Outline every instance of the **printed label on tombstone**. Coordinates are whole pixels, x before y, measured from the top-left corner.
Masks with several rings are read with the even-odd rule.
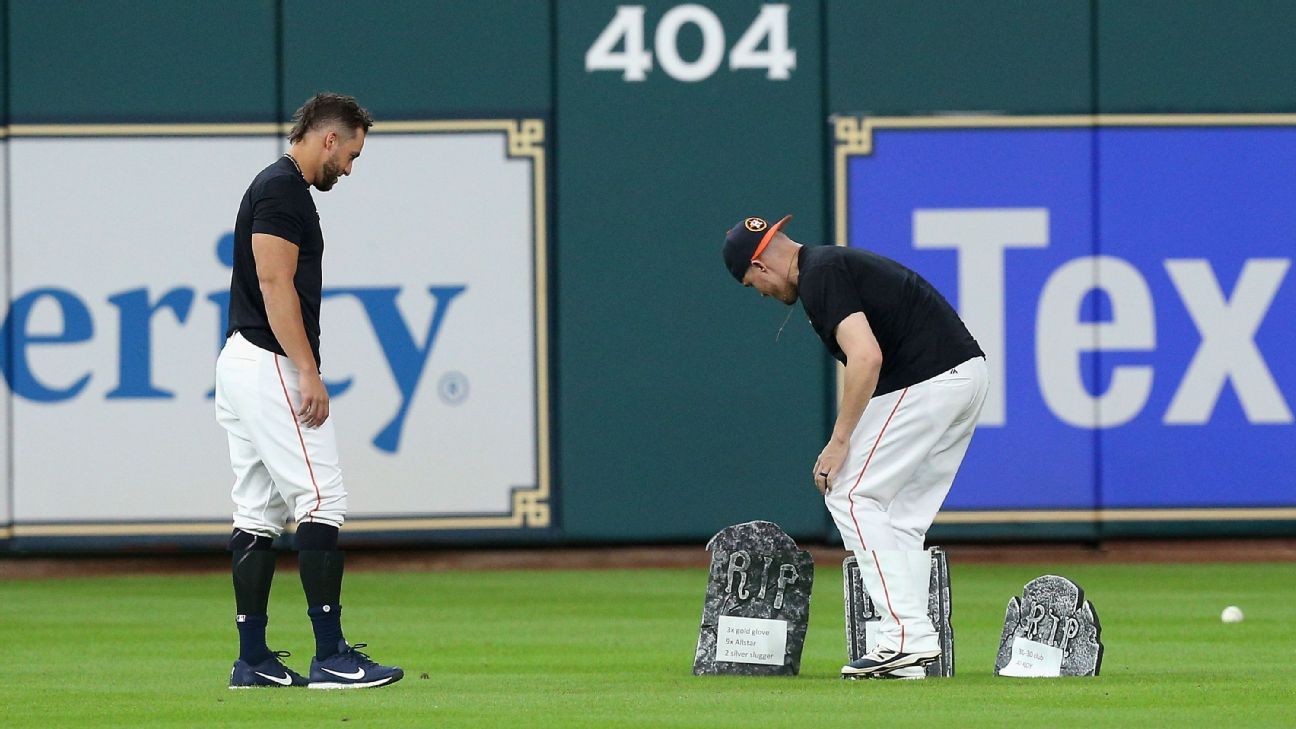
[[[998,675],[1016,677],[1057,677],[1061,675],[1061,665],[1063,657],[1063,649],[1021,637],[1014,637],[1011,656],[1008,664],[1000,671]]]
[[[718,619],[715,660],[725,662],[772,665],[782,665],[784,661],[788,629],[787,621],[749,618],[721,615]]]

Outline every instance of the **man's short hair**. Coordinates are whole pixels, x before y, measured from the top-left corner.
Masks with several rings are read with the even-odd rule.
[[[373,119],[369,112],[358,104],[354,97],[330,92],[322,92],[307,100],[293,115],[293,124],[288,137],[289,143],[296,143],[302,140],[309,131],[331,125],[338,124],[353,133],[355,129],[362,129],[367,132],[373,124]]]

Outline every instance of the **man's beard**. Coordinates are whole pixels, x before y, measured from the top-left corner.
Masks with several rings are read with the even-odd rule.
[[[314,186],[321,191],[329,191],[338,181],[342,173],[341,168],[331,160],[326,160],[323,165],[320,177],[322,178],[316,182]]]

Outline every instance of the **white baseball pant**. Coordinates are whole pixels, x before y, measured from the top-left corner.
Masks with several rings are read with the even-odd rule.
[[[340,527],[345,519],[348,497],[343,483],[332,417],[316,429],[301,425],[296,414],[300,408],[299,371],[287,357],[262,349],[236,333],[228,339],[217,361],[215,405],[217,419],[227,432],[231,464],[235,478],[232,493],[235,509],[233,517],[234,527],[261,536],[278,537],[290,517],[298,522],[318,522]]]
[[[847,548],[855,553],[866,589],[882,615],[877,634],[879,647],[910,653],[937,650],[938,638],[927,614],[930,557],[924,548],[925,535],[949,491],[973,435],[987,392],[987,371],[984,357],[975,357],[929,380],[871,400],[851,436],[846,462],[834,478],[824,499]]]

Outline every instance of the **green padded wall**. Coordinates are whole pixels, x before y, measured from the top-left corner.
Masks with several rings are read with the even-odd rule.
[[[1296,25],[1296,4],[1279,0],[1233,0],[1224,3],[1211,0],[1140,0],[1136,2],[1098,0],[1098,100],[1101,111],[1108,113],[1292,112],[1296,107],[1296,55],[1292,49],[1292,32]]]
[[[827,49],[830,58],[826,93],[833,112],[859,112],[877,115],[905,115],[955,111],[993,111],[1060,114],[1091,112],[1091,5],[1087,0],[976,0],[828,0]]]
[[[219,4],[192,2],[141,2],[137,0],[11,0],[9,7],[11,123],[272,121],[275,107],[275,3],[271,0],[227,0]]]
[[[824,534],[824,508],[808,477],[825,431],[826,355],[797,307],[779,343],[773,340],[787,309],[739,286],[723,267],[720,252],[724,231],[747,215],[798,215],[787,231],[804,242],[825,242],[823,157],[824,121],[817,3],[796,3],[789,18],[790,45],[797,50],[797,66],[788,81],[769,81],[762,71],[722,69],[696,84],[676,81],[657,67],[642,83],[628,83],[615,71],[585,72],[585,53],[616,12],[617,2],[558,3],[557,161],[558,407],[563,526],[567,535],[579,539],[695,539],[747,518],[773,519],[793,534]],[[707,2],[722,20],[729,47],[757,16],[759,1]],[[702,35],[688,26],[678,35],[681,58],[697,58]],[[646,39],[651,48],[656,22],[676,2],[648,2]]]
[[[832,239],[829,116],[832,112],[902,115],[952,111],[1059,114],[1158,112],[1291,112],[1296,105],[1296,57],[1289,49],[1296,4],[1258,0],[794,0],[788,27],[798,62],[788,81],[769,80],[762,71],[720,69],[692,84],[671,78],[657,62],[643,82],[627,82],[615,71],[586,72],[585,54],[622,5],[643,4],[649,50],[661,17],[683,0],[312,1],[308,0],[0,0],[5,83],[0,99],[11,123],[284,121],[307,96],[326,88],[355,94],[381,118],[544,116],[548,121],[551,179],[554,472],[559,539],[571,541],[696,541],[743,518],[773,518],[798,537],[821,538],[834,532],[807,475],[830,425],[835,391],[833,368],[797,308],[778,342],[773,341],[787,309],[734,284],[719,262],[722,231],[746,215],[797,215],[787,232],[806,243]],[[726,55],[766,3],[761,0],[703,0],[723,25]],[[680,58],[695,59],[703,46],[699,30],[686,23],[677,36]],[[968,533],[959,536],[1031,536],[1029,524],[1010,534]]]
[[[280,112],[286,120],[304,100],[320,90],[333,90],[355,95],[380,119],[414,119],[432,116],[511,116],[544,114],[550,107],[550,4],[544,0],[492,0],[488,2],[402,2],[398,0],[376,0],[360,3],[337,0],[284,0],[284,96]]]

